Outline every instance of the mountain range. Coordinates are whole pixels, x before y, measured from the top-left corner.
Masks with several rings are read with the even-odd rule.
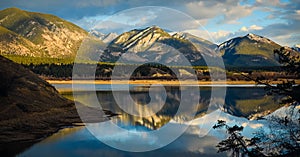
[[[95,30],[89,32],[67,21],[53,15],[26,11],[15,8],[10,8],[0,11],[0,54],[5,56],[9,55],[37,57],[60,58],[74,58],[83,40],[92,34],[94,42],[101,45],[106,44],[102,54],[98,54],[103,62],[115,62],[122,54],[127,53],[122,58],[127,62],[136,62],[140,63],[147,62],[156,62],[179,65],[183,63],[178,52],[184,56],[194,65],[206,65],[204,60],[211,59],[215,57],[222,57],[226,66],[278,66],[279,64],[273,54],[273,49],[278,49],[282,46],[267,38],[250,33],[242,37],[237,37],[226,41],[218,45],[211,42],[188,33],[183,32],[169,33],[157,26],[153,26],[141,29],[135,29],[118,35],[115,33],[104,34]]]

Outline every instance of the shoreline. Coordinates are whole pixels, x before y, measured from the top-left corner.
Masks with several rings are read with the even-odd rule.
[[[235,81],[200,81],[190,80],[178,81],[170,80],[172,81],[166,80],[129,80],[131,81],[123,80],[112,80],[114,81],[108,80],[61,80],[46,80],[48,83],[53,84],[100,84],[129,84],[148,85],[156,84],[169,85],[254,85],[257,83],[254,81],[247,81],[243,80]],[[280,80],[278,81],[272,81],[269,83],[274,84],[282,83],[282,81]],[[300,84],[300,80],[295,80],[295,83],[299,85]]]

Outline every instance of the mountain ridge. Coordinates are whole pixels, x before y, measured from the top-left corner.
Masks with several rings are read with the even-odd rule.
[[[128,58],[133,58],[134,61],[144,62],[146,55],[141,55],[141,51],[148,51],[152,53],[146,57],[155,61],[174,62],[176,65],[178,56],[171,55],[158,50],[164,45],[164,51],[172,51],[167,46],[174,48],[180,52],[194,65],[205,65],[203,56],[212,58],[218,56],[224,59],[225,65],[230,66],[278,66],[279,64],[273,54],[273,50],[283,47],[273,41],[265,37],[250,33],[245,36],[237,37],[228,40],[218,45],[206,40],[185,32],[175,32],[173,35],[157,26],[153,26],[142,29],[136,29],[117,35],[113,33],[105,34],[100,33],[98,34],[89,33],[78,26],[53,15],[26,11],[16,8],[8,8],[0,11],[0,54],[5,55],[11,55],[37,57],[62,58],[74,58],[83,40],[88,37],[96,36],[93,42],[103,45],[108,44],[102,57],[103,61],[112,62],[116,61],[116,58],[126,52],[133,52]]]
[[[124,53],[128,52],[132,56],[125,58],[129,61],[137,61],[142,62],[149,61],[165,63],[180,64],[183,62],[175,51],[181,52],[191,63],[198,63],[203,64],[203,60],[202,55],[197,49],[190,41],[186,39],[173,36],[166,32],[162,29],[157,26],[152,26],[144,29],[136,29],[123,33],[113,40],[111,42],[107,47],[106,52],[102,58],[105,61],[116,60]],[[129,58],[136,58],[134,60]],[[173,55],[173,58],[169,57]]]
[[[27,43],[26,45],[14,39],[15,45],[21,45],[26,48],[30,50],[35,53],[20,53],[20,48],[13,45],[8,46],[2,43],[5,42],[5,38],[2,37],[2,42],[0,42],[1,54],[6,54],[6,51],[10,51],[9,54],[24,55],[39,57],[61,58],[66,57],[75,57],[77,49],[78,49],[82,41],[88,34],[86,31],[72,23],[53,15],[34,12],[25,11],[17,8],[8,8],[0,11],[0,26],[6,29],[10,31],[11,36],[15,36],[15,34],[18,34],[18,38],[23,38],[23,40],[30,44],[29,48]]]

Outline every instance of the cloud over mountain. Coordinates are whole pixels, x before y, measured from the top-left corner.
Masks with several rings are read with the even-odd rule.
[[[103,21],[106,18],[121,11],[137,7],[150,6],[165,7],[177,10],[190,16],[196,21],[207,29],[217,41],[222,41],[230,38],[239,36],[241,30],[263,35],[268,37],[283,45],[287,45],[291,46],[298,43],[300,36],[300,31],[298,27],[300,23],[300,3],[296,0],[288,0],[284,1],[276,0],[271,2],[264,0],[212,0],[208,1],[196,0],[174,0],[170,1],[150,0],[133,0],[129,1],[125,0],[87,0],[83,1],[75,0],[47,1],[33,0],[29,1],[21,0],[12,0],[10,1],[0,1],[0,9],[11,7],[16,7],[31,11],[43,12],[53,14],[73,22],[83,28],[88,29],[94,26],[95,22]],[[133,14],[122,20],[136,21],[135,26],[144,27],[146,23],[154,26],[158,22],[171,25],[170,18],[177,18],[176,16],[162,17],[160,11],[146,10],[142,13],[148,13],[147,16],[138,16],[141,14]],[[185,27],[190,26],[185,30],[199,29],[199,25],[187,23]],[[127,21],[124,21],[119,23],[125,25]],[[183,19],[176,19],[185,23]],[[256,29],[251,26],[258,26]],[[160,26],[164,28],[169,29],[161,25]]]

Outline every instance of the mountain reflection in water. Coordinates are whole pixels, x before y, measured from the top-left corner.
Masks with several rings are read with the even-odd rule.
[[[246,118],[249,118],[255,115],[273,111],[280,107],[279,102],[272,96],[266,96],[263,88],[259,87],[227,87],[227,92],[225,99],[220,97],[211,97],[211,87],[199,87],[200,91],[200,99],[196,100],[192,95],[187,98],[191,101],[197,101],[200,103],[189,110],[184,110],[182,114],[176,115],[177,110],[180,104],[181,98],[181,92],[178,87],[170,86],[166,86],[166,91],[167,95],[165,104],[162,107],[154,104],[146,110],[141,110],[137,107],[132,108],[129,103],[127,107],[133,109],[138,112],[150,112],[159,110],[156,114],[145,117],[134,116],[125,112],[117,105],[112,92],[108,89],[96,92],[98,99],[104,109],[108,110],[121,115],[111,118],[111,122],[126,130],[134,130],[140,132],[149,132],[154,130],[158,130],[169,123],[173,124],[179,127],[186,125],[188,120],[193,120],[191,124],[182,136],[163,148],[148,152],[140,153],[125,152],[110,147],[99,141],[84,127],[77,127],[64,129],[42,141],[36,144],[26,151],[18,155],[21,156],[49,156],[146,156],[226,156],[226,154],[217,153],[216,145],[226,134],[217,130],[210,130],[219,114],[229,120],[237,121],[237,119],[244,124],[248,123]],[[150,101],[148,86],[137,86],[131,89],[131,98],[142,107]],[[112,133],[105,136],[105,140],[110,140],[127,143],[138,143],[140,139],[127,137],[121,134],[114,134],[112,130],[106,130]],[[76,100],[87,105],[95,105],[87,103],[91,96],[91,92],[78,91],[73,94],[78,98]],[[128,98],[121,89],[115,93],[125,103]],[[246,127],[250,129],[255,129],[255,126],[263,125],[256,122],[252,122]],[[215,105],[215,110],[207,114],[208,107],[210,102]],[[62,94],[69,99],[73,99],[72,93],[68,92]],[[160,139],[155,139],[152,144],[160,145]],[[225,101],[225,105],[220,105],[222,101]],[[154,97],[159,97],[159,91]],[[226,87],[217,87],[221,90]],[[187,86],[182,90],[188,90]],[[181,105],[191,105],[187,103]],[[193,114],[196,116],[188,116]],[[96,123],[91,125],[98,125]]]
[[[256,114],[259,114],[267,112],[272,112],[280,107],[279,101],[272,96],[266,96],[264,88],[258,87],[227,87],[227,92],[225,99],[217,96],[211,97],[211,87],[199,87],[200,94],[200,98],[199,100],[191,95],[188,97],[188,101],[193,102],[199,102],[199,104],[190,108],[180,114],[175,116],[181,101],[181,92],[185,90],[189,90],[189,86],[180,90],[178,86],[167,86],[165,87],[167,94],[166,101],[163,107],[154,105],[148,108],[143,107],[143,110],[140,109],[140,106],[147,104],[150,100],[149,94],[147,86],[137,86],[131,92],[131,97],[138,105],[133,107],[130,103],[126,106],[128,110],[134,110],[137,112],[146,112],[150,113],[157,110],[159,111],[154,115],[145,117],[135,116],[127,113],[120,108],[116,102],[113,93],[110,91],[98,91],[97,94],[98,99],[103,109],[109,110],[120,115],[115,118],[112,118],[112,121],[119,126],[125,128],[132,128],[132,126],[141,126],[151,130],[155,130],[161,127],[172,119],[180,123],[192,120],[195,118],[201,117],[206,114],[209,106],[211,104],[215,110],[220,109],[234,116],[249,118]],[[89,100],[91,96],[90,92],[76,92],[76,100],[84,104],[89,105]],[[114,95],[124,102],[127,102],[128,96],[122,91],[117,91]],[[215,91],[222,90],[226,87],[215,87]],[[65,93],[64,96],[73,99],[72,95]],[[153,97],[160,97],[159,92]],[[221,105],[224,101],[226,105]],[[189,103],[181,105],[190,105]]]

